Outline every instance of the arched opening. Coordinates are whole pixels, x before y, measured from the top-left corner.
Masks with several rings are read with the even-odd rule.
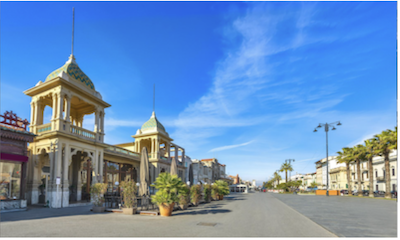
[[[46,106],[44,107],[43,116],[43,124],[46,124],[51,122],[51,120],[53,112],[52,108],[50,106]]]

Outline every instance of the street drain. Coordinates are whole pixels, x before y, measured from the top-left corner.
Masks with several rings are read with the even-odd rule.
[[[214,226],[218,224],[216,223],[209,223],[201,222],[196,225],[206,226],[210,226],[214,227]]]

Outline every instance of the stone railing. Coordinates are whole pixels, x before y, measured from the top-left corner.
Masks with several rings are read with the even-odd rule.
[[[106,148],[107,151],[111,151],[111,152],[124,154],[137,157],[138,158],[140,158],[140,154],[123,148],[115,146],[110,146]]]
[[[70,132],[75,135],[81,136],[89,139],[94,140],[96,139],[96,134],[94,132],[87,130],[83,128],[72,125],[70,127]]]
[[[38,134],[41,133],[49,131],[51,131],[51,123],[46,123],[48,124],[44,124],[42,125],[36,126],[36,131]]]

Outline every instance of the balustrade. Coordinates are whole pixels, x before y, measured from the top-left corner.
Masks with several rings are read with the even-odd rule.
[[[115,146],[110,146],[106,148],[106,150],[117,153],[120,153],[132,156],[136,156],[136,157],[140,158],[140,154],[135,152],[133,152],[123,148]]]
[[[41,133],[49,131],[51,131],[51,123],[46,123],[48,124],[44,124],[42,125],[36,126],[36,130],[38,134]]]
[[[96,134],[94,132],[87,130],[83,128],[72,125],[70,127],[70,132],[73,134],[84,137],[89,139],[94,140],[96,139]]]

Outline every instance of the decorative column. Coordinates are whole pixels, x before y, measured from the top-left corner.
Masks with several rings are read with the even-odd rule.
[[[54,172],[54,176],[51,182],[52,187],[51,192],[51,201],[50,199],[51,208],[61,208],[61,200],[62,190],[60,185],[57,185],[57,178],[60,178],[61,181],[61,173],[62,153],[62,144],[63,143],[59,142],[56,145],[55,160],[53,164]]]
[[[177,145],[174,145],[175,155],[175,159],[177,166],[179,166],[178,163],[179,162],[178,159],[179,156],[178,155],[179,149]],[[179,174],[179,169],[178,172]]]
[[[103,170],[104,164],[104,153],[105,152],[101,151],[99,153],[99,174],[101,178],[101,181],[99,182],[103,183],[103,179],[104,169]]]
[[[96,107],[95,114],[95,121],[94,132],[98,133],[100,131],[99,120],[99,111]]]
[[[64,153],[63,168],[63,172],[62,177],[63,175],[62,184],[62,207],[68,207],[69,203],[69,182],[68,175],[70,155],[70,151],[69,144],[67,143],[65,144]]]
[[[32,100],[31,103],[31,112],[30,127],[30,132],[35,133],[36,133],[35,126],[35,119],[36,121],[35,116],[36,106],[36,102]]]
[[[55,120],[56,119],[57,105],[57,95],[58,94],[54,93],[52,95],[53,104],[52,102],[52,116],[51,120]]]
[[[66,102],[65,100],[65,110],[66,110],[64,118],[65,121],[70,122],[70,108],[71,100],[70,96],[66,95],[65,98]]]
[[[170,143],[166,143],[165,145],[168,155],[168,159],[169,161],[171,157],[170,156],[170,146],[171,144]]]
[[[155,158],[155,140],[153,137],[151,140],[151,158]]]

